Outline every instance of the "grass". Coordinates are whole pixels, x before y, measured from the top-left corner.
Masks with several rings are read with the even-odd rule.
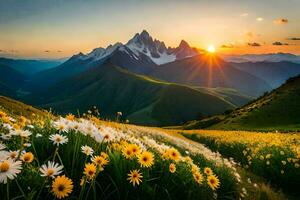
[[[290,79],[284,84],[270,93],[267,93],[259,99],[253,101],[242,107],[235,110],[228,114],[210,117],[199,121],[193,121],[183,126],[184,129],[189,129],[202,128],[214,130],[236,130],[259,131],[274,131],[291,132],[300,130],[300,122],[299,118],[300,110],[300,98],[299,94],[300,90],[300,76]]]
[[[103,65],[92,69],[71,79],[67,79],[40,93],[34,93],[27,98],[27,102],[45,108],[53,108],[57,113],[64,114],[71,113],[84,112],[94,106],[100,109],[102,118],[114,119],[117,112],[123,112],[123,120],[127,119],[133,123],[156,126],[160,126],[176,124],[181,124],[185,122],[196,118],[200,116],[205,116],[224,112],[225,110],[234,108],[234,106],[218,96],[204,92],[185,86],[162,82],[131,73],[113,65]]]
[[[10,98],[2,96],[0,96],[0,110],[4,111],[14,117],[15,116],[19,117],[20,116],[24,116],[29,119],[36,119],[37,117],[40,118],[44,119],[50,116],[50,114],[49,113],[45,111],[45,112],[31,106],[25,104],[19,101],[14,100]]]
[[[219,152],[224,156],[229,158],[230,157],[241,164],[244,168],[262,177],[263,177],[275,186],[283,189],[290,194],[295,196],[299,195],[298,189],[300,185],[300,174],[299,169],[300,165],[299,161],[300,155],[299,148],[300,146],[299,141],[299,135],[293,134],[271,133],[259,133],[235,131],[224,131],[202,130],[197,131],[181,131],[185,136],[195,141],[205,144],[211,149]]]
[[[209,160],[200,152],[189,157],[185,152],[185,148],[179,147],[172,143],[163,142],[163,138],[160,139],[150,135],[145,139],[146,133],[142,134],[138,131],[137,127],[101,121],[95,117],[89,116],[85,119],[77,119],[70,115],[66,118],[54,120],[46,117],[42,126],[33,119],[29,121],[23,117],[17,117],[13,119],[2,111],[0,123],[2,137],[7,138],[0,143],[6,146],[1,151],[1,155],[11,155],[9,150],[23,152],[18,155],[13,162],[22,161],[22,171],[18,173],[5,184],[1,180],[0,189],[3,199],[38,199],[42,197],[46,199],[52,199],[56,196],[51,187],[55,179],[42,177],[39,168],[49,161],[53,161],[65,167],[60,175],[64,175],[72,180],[73,184],[72,192],[67,194],[67,198],[92,199],[189,199],[212,199],[218,195],[218,199],[234,199],[238,197],[239,193],[236,180],[231,169],[222,164],[216,164],[214,160]],[[87,163],[92,163],[91,158],[80,151],[85,144],[94,149],[94,155],[99,155],[104,152],[108,155],[107,159],[109,163],[104,166],[98,166],[96,174],[90,179],[83,172]],[[134,154],[130,160],[124,156],[124,149],[131,144],[137,144],[143,152],[147,151],[154,155],[154,163],[148,168],[142,166],[138,158],[142,154]],[[206,178],[209,177],[202,172],[205,167],[211,167],[214,174],[219,177],[220,187],[215,190],[209,187]],[[136,169],[141,171],[143,181],[138,185],[134,186],[127,180],[129,171]],[[56,146],[48,138],[54,134],[59,134],[69,138],[67,143]],[[175,148],[182,152],[177,159],[165,154]],[[25,152],[33,153],[34,159],[30,161],[21,160]],[[0,176],[5,176],[4,161],[9,158],[2,157],[0,163],[1,172]],[[194,178],[194,173],[199,173],[203,178],[199,185]],[[175,173],[169,172],[169,166],[172,162],[176,165]],[[24,137],[21,133],[26,130],[32,134]],[[80,185],[81,179],[85,180],[83,185]],[[192,172],[192,166],[197,169]],[[151,129],[146,131],[154,131]]]

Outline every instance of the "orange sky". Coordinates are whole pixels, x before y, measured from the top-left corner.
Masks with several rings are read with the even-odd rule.
[[[116,42],[126,43],[136,33],[146,29],[153,37],[166,42],[166,46],[177,46],[182,38],[191,45],[198,48],[205,49],[211,44],[215,45],[217,52],[234,54],[284,52],[300,54],[300,15],[298,10],[300,6],[300,1],[294,0],[271,0],[250,1],[230,0],[226,1],[192,0],[181,1],[177,0],[161,0],[145,1],[129,0],[97,1],[93,0],[87,1],[73,0],[72,2],[64,0],[44,1],[29,0],[25,2],[20,1],[0,2],[0,56],[35,58],[58,58],[67,57],[80,52],[86,53],[97,47],[103,47]],[[231,48],[220,48],[224,45]],[[275,43],[285,45],[271,45]],[[292,37],[296,40],[288,40]]]

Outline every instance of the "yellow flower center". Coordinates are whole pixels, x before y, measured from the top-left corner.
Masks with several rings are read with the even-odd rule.
[[[47,174],[47,176],[52,176],[54,174],[54,170],[52,169],[48,169]]]
[[[0,164],[0,172],[5,172],[9,170],[10,166],[10,164],[6,161],[4,161],[4,162]]]
[[[16,158],[17,154],[16,152],[11,152],[10,156],[12,159]]]
[[[90,170],[89,172],[88,170],[88,173],[91,177],[94,173],[94,171]]]
[[[24,161],[27,162],[30,160],[30,156],[24,156]]]
[[[61,192],[63,192],[65,188],[66,187],[62,184],[61,183],[58,187],[58,190]]]
[[[61,142],[61,138],[59,136],[57,139],[56,137],[56,142]]]

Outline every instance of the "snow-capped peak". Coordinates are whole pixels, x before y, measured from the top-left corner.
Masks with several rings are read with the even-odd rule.
[[[170,51],[171,53],[176,55],[176,58],[177,60],[182,59],[188,57],[194,56],[198,54],[198,51],[195,49],[191,47],[190,46],[186,41],[182,40],[181,41],[178,47],[173,49],[169,49],[169,53]]]
[[[113,44],[115,45],[110,45],[105,48],[100,47],[98,48],[93,49],[89,54],[88,53],[86,57],[87,59],[89,58],[93,58],[95,60],[99,60],[107,56],[108,56],[117,49],[122,46],[123,46],[123,44],[119,42],[117,43]]]
[[[141,33],[137,33],[131,40],[130,39],[126,45],[126,46],[138,56],[141,53],[147,55],[154,62],[159,65],[170,62],[187,57],[189,57],[197,54],[197,52],[192,48],[188,45],[188,43],[183,40],[181,41],[180,45],[176,48],[167,48],[164,42],[160,41],[156,39],[153,39],[147,31],[143,30]]]
[[[83,54],[77,56],[81,59],[92,59],[93,61],[97,61],[105,58],[111,55],[113,52],[118,51],[124,52],[136,60],[148,58],[152,60],[155,64],[159,65],[163,64],[188,57],[196,55],[197,51],[189,46],[187,42],[183,40],[180,43],[178,47],[174,48],[166,47],[165,42],[155,39],[153,39],[149,33],[145,29],[140,33],[136,33],[132,39],[131,39],[124,45],[121,43],[117,43],[113,45],[110,45],[105,48],[100,47],[94,49],[89,53],[85,55]]]

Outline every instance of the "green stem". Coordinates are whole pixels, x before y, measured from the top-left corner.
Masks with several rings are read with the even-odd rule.
[[[19,160],[22,152],[24,148],[23,143],[24,145],[24,141],[22,137],[21,138],[21,145],[18,156],[16,160]]]
[[[89,196],[89,193],[91,189],[92,185],[92,183],[91,183],[88,190],[85,200],[87,200]]]
[[[53,158],[53,162],[55,162],[56,155],[58,151],[58,147],[56,147]]]
[[[93,190],[93,194],[94,200],[97,200],[96,195],[95,182],[93,180],[92,186]]]
[[[76,137],[75,147],[73,153],[72,164],[72,168],[70,169],[74,169],[75,161],[75,157],[77,153],[76,154],[77,150],[77,149],[79,137]],[[73,174],[75,170],[72,170],[71,174],[73,177]]]
[[[48,179],[45,179],[39,192],[37,196],[37,199],[39,199],[39,197],[42,191],[47,180]]]
[[[7,186],[7,199],[9,200],[10,199],[9,196],[9,181],[8,179]]]
[[[24,198],[26,199],[26,196],[24,192],[19,184],[19,183],[16,178],[16,183]]]
[[[62,166],[64,166],[63,162],[58,152],[57,151],[57,156]],[[65,173],[68,177],[67,171],[65,169]]]
[[[81,188],[79,196],[79,200],[83,199],[82,198],[82,194],[83,196],[85,188],[86,184],[86,181],[84,177],[84,183],[82,187]]]
[[[39,167],[40,165],[39,160],[37,155],[38,155],[34,145],[33,139],[32,142],[31,142],[33,150],[36,156],[35,155],[38,165]]]

